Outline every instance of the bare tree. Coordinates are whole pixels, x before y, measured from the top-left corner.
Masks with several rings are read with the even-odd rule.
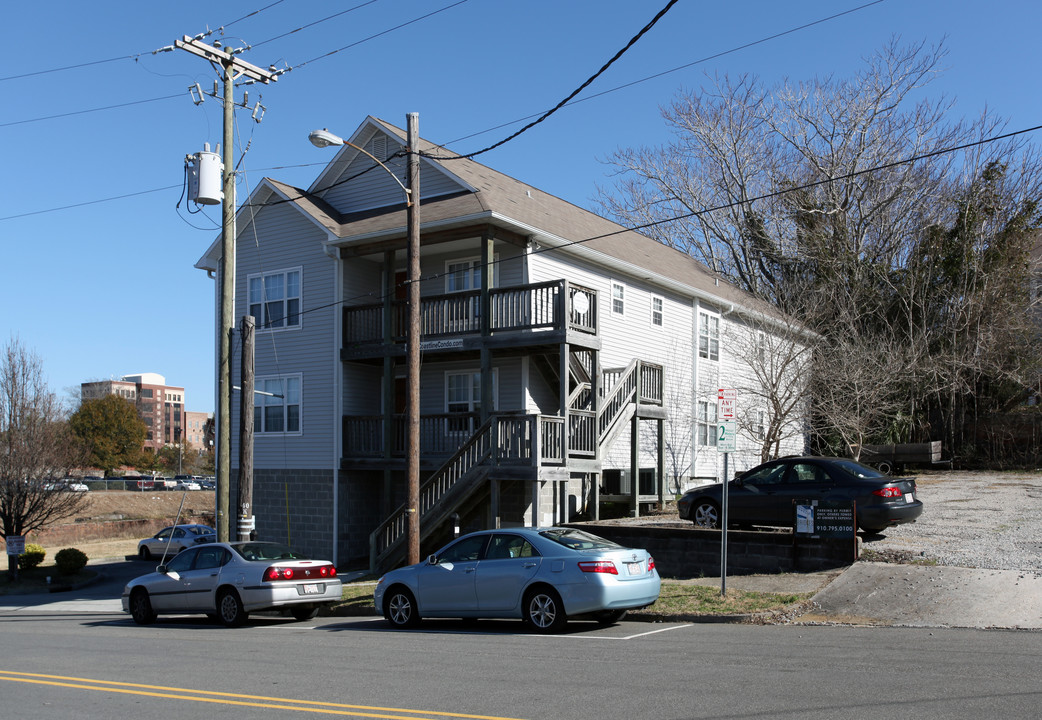
[[[45,386],[40,358],[13,339],[3,351],[0,361],[0,533],[5,538],[25,535],[50,523],[70,517],[80,511],[89,502],[83,494],[66,489],[59,483],[84,457],[62,416],[60,400]],[[17,577],[17,557],[9,554],[9,567],[12,579]]]
[[[829,77],[768,88],[754,77],[717,78],[698,92],[682,93],[662,112],[676,139],[664,147],[619,150],[610,159],[619,172],[618,191],[601,202],[620,222],[643,226],[660,242],[682,249],[744,289],[773,304],[821,336],[810,407],[818,434],[830,445],[861,444],[868,435],[893,434],[899,424],[906,433],[969,435],[975,411],[1000,407],[1037,377],[1039,356],[1025,327],[1031,304],[1024,270],[1034,234],[1042,224],[1042,159],[1021,135],[992,143],[1005,129],[1003,120],[986,111],[973,120],[951,122],[952,100],[923,94],[944,59],[944,48],[888,43],[852,78]],[[845,399],[833,391],[838,385],[849,394]]]
[[[727,343],[742,368],[733,384],[742,400],[736,418],[739,431],[760,445],[760,461],[765,462],[780,455],[785,442],[804,435],[806,428],[804,421],[809,405],[809,388],[812,377],[814,348],[819,338],[801,325],[790,319],[778,318],[772,321],[764,319],[743,325],[729,325]]]

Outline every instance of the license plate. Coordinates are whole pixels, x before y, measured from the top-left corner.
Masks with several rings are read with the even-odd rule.
[[[905,493],[904,498],[906,503],[910,503],[914,502],[914,495],[911,493]]]
[[[320,584],[304,584],[302,587],[302,593],[306,595],[309,594],[320,594],[324,591]]]
[[[638,562],[634,562],[630,563],[627,563],[629,575],[639,575],[643,573],[643,567],[642,563]]]

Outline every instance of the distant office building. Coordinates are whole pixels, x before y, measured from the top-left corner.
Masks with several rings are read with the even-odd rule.
[[[204,454],[212,445],[213,419],[212,413],[189,411],[185,411],[185,441],[200,454]]]
[[[124,376],[118,380],[95,381],[81,384],[81,398],[85,400],[101,398],[107,395],[115,395],[125,398],[134,404],[147,429],[145,449],[156,451],[166,445],[179,443],[181,432],[186,426],[184,406],[184,387],[167,386],[164,376],[154,373],[142,373]],[[194,413],[202,416],[206,413]]]

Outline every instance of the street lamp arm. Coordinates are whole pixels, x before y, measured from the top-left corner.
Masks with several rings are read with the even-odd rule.
[[[344,139],[324,129],[312,131],[308,137],[310,142],[315,146],[321,148],[332,146],[346,145],[355,149],[362,153],[371,159],[388,173],[405,193],[407,205],[411,205],[411,192],[389,167],[369,152],[361,147]]]

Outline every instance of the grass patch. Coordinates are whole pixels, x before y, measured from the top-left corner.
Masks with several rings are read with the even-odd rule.
[[[651,607],[638,611],[631,611],[635,615],[660,617],[706,615],[734,615],[781,610],[809,599],[810,593],[781,594],[728,590],[727,597],[721,597],[719,588],[663,579],[659,600]],[[376,614],[373,603],[374,582],[344,584],[342,603],[332,606],[332,614],[338,616],[371,616]]]
[[[721,596],[719,586],[709,586],[673,581],[663,580],[659,600],[650,607],[634,613],[658,616],[733,615],[781,610],[789,606],[806,601],[811,597],[811,593],[794,593],[782,594],[742,591],[729,589],[726,596]]]
[[[70,587],[94,578],[97,572],[86,568],[71,576],[64,576],[59,574],[54,563],[27,570],[19,570],[19,580],[15,582],[10,582],[10,575],[8,570],[0,571],[0,595],[11,595],[45,593],[49,592],[58,588]],[[48,575],[52,582],[46,583]]]

